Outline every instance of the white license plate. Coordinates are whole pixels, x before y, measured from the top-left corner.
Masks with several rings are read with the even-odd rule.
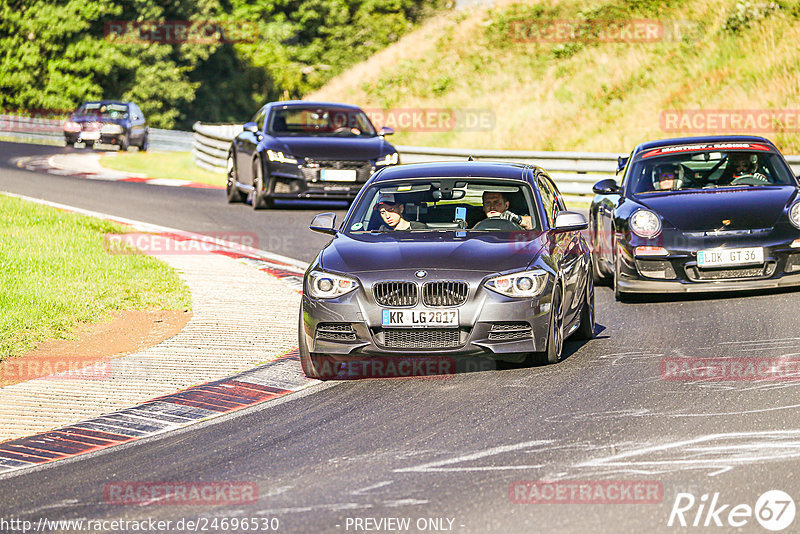
[[[321,181],[343,181],[356,182],[356,170],[350,169],[322,169],[320,175]]]
[[[434,310],[415,309],[411,310],[382,310],[382,326],[389,327],[458,327],[459,323],[459,319],[458,310],[454,309],[446,310]]]
[[[82,132],[80,135],[81,139],[86,140],[96,140],[100,139],[100,132]]]
[[[698,267],[713,267],[730,266],[754,264],[760,264],[764,263],[764,252],[762,247],[754,247],[750,248],[726,249],[710,249],[698,251]]]

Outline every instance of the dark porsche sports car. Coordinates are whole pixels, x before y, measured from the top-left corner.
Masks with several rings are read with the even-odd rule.
[[[384,139],[394,131],[386,127],[377,132],[365,113],[359,107],[342,104],[299,101],[271,102],[260,109],[233,140],[228,156],[227,198],[229,202],[241,202],[250,197],[253,209],[270,207],[276,199],[319,198],[325,199],[352,200],[364,184],[376,170],[399,163],[398,152]]]
[[[715,136],[660,140],[638,145],[627,160],[621,158],[620,167],[625,166],[621,186],[610,178],[594,185],[595,196],[590,209],[590,239],[593,252],[595,278],[609,278],[619,299],[627,293],[721,291],[800,285],[800,202],[797,179],[776,147],[765,138],[747,136]]]
[[[475,162],[409,164],[380,170],[365,185],[337,230],[333,212],[316,216],[310,229],[334,236],[305,272],[299,332],[300,358],[306,375],[323,379],[341,375],[330,364],[383,358],[411,365],[430,357],[478,356],[520,362],[537,355],[552,363],[561,360],[564,336],[592,337],[594,329],[594,285],[591,277],[589,248],[580,231],[588,225],[582,214],[566,211],[557,188],[542,168],[514,164]]]
[[[118,146],[122,150],[127,150],[130,145],[138,146],[140,151],[147,151],[149,143],[149,132],[144,115],[135,103],[107,100],[87,102],[81,105],[68,120],[64,123],[63,128],[66,143],[73,146],[77,143],[83,143],[88,148],[93,147],[95,143],[99,143]]]

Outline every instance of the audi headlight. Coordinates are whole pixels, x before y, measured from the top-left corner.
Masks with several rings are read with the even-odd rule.
[[[376,166],[395,165],[399,162],[399,155],[396,151],[395,153],[388,154],[381,158],[377,160],[375,164]]]
[[[308,280],[308,290],[311,297],[325,299],[335,298],[345,294],[357,288],[359,284],[355,279],[341,275],[337,275],[319,271],[315,271],[310,274]]]
[[[639,209],[630,216],[630,226],[633,233],[639,237],[650,238],[657,236],[662,231],[662,224],[660,219],[656,214],[649,210]]]
[[[123,133],[124,130],[122,126],[118,124],[103,124],[101,128],[101,133],[106,134],[118,134]]]
[[[535,297],[541,294],[545,287],[549,275],[545,270],[535,269],[537,270],[526,271],[495,277],[486,282],[486,287],[496,292],[507,296],[525,298]]]
[[[790,221],[795,227],[800,228],[800,199],[799,201],[794,202],[789,209],[789,217]]]
[[[270,161],[280,162],[281,163],[296,164],[298,163],[297,159],[286,155],[282,152],[278,151],[268,150],[267,155]]]

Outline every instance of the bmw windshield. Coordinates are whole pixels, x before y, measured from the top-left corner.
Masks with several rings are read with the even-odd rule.
[[[346,221],[344,230],[348,235],[367,232],[416,231],[455,231],[468,229],[478,231],[518,231],[524,229],[520,225],[524,218],[526,230],[529,226],[534,230],[541,228],[531,188],[526,184],[515,181],[505,181],[475,178],[430,178],[411,181],[379,182],[366,190]],[[497,223],[490,225],[483,224],[489,218]],[[491,199],[499,205],[492,211]]]

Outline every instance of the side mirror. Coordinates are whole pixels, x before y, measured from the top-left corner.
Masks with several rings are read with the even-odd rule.
[[[244,131],[254,133],[254,134],[259,133],[259,130],[256,122],[248,122],[243,125],[243,129]]]
[[[316,215],[313,219],[309,228],[313,231],[328,234],[334,235],[338,232],[335,228],[336,214],[331,212],[327,212]]]
[[[588,229],[588,223],[585,217],[580,213],[568,211],[562,211],[557,215],[553,229],[557,232],[561,232],[578,231]]]
[[[382,136],[386,136],[394,134],[395,132],[393,128],[383,126],[380,130],[379,129],[378,135],[384,137]]]
[[[614,179],[609,178],[600,181],[595,184],[592,189],[595,194],[613,194],[619,192],[619,187]]]

